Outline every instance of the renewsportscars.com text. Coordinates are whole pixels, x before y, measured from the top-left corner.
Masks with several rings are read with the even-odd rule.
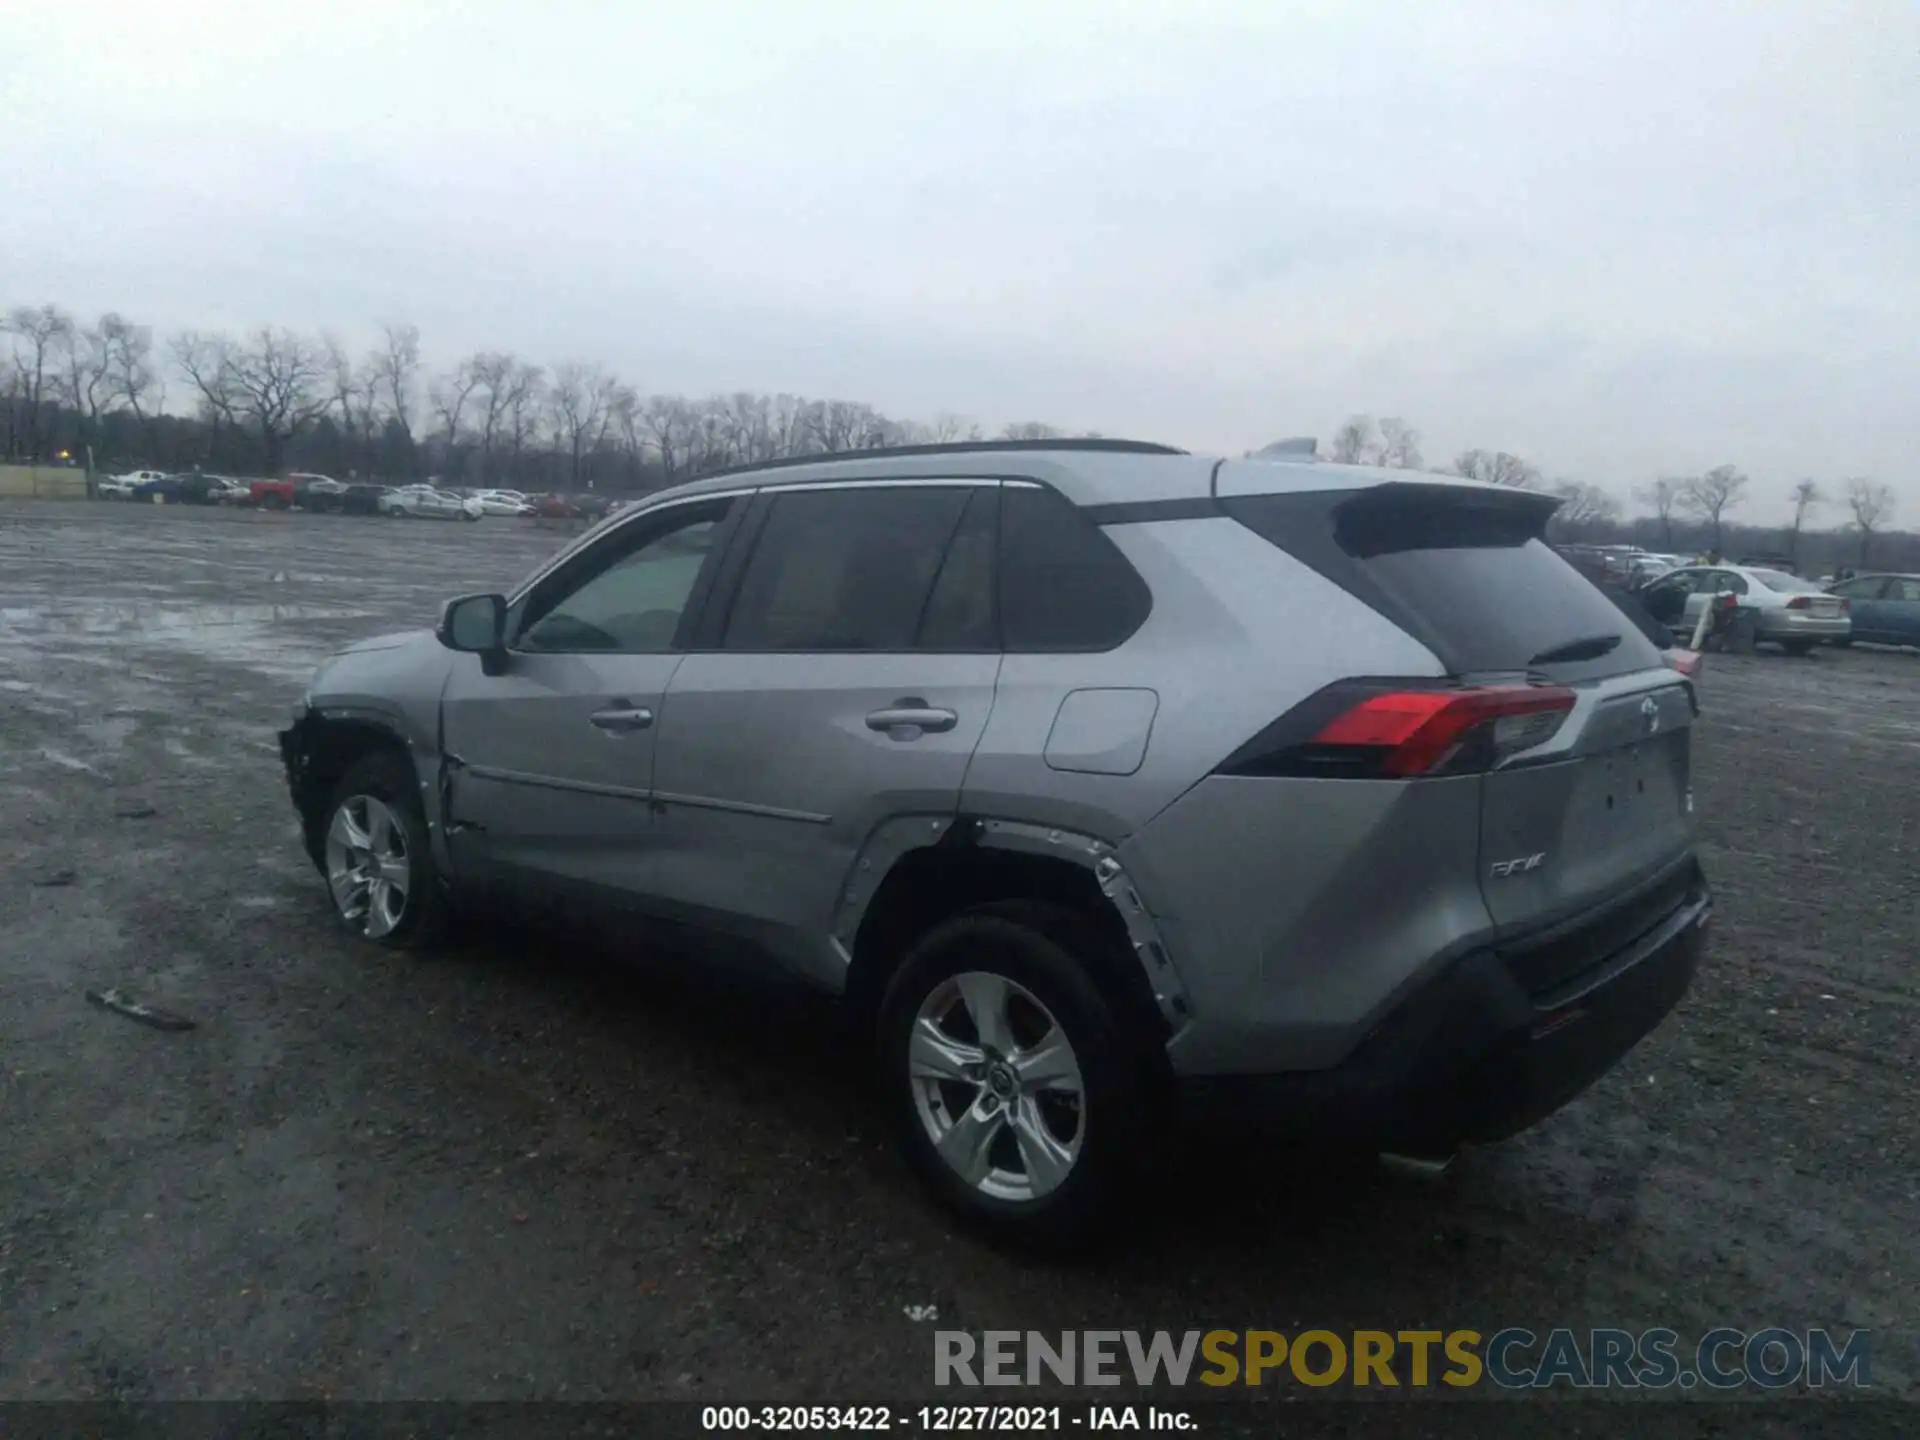
[[[1195,1383],[1216,1387],[1286,1384],[1394,1388],[1497,1386],[1501,1388],[1768,1389],[1870,1385],[1868,1331],[1715,1328],[1688,1342],[1672,1329],[1556,1328],[1543,1332],[1511,1327],[1484,1334],[1477,1330],[1231,1331],[934,1332],[934,1379],[939,1386],[1182,1386]]]

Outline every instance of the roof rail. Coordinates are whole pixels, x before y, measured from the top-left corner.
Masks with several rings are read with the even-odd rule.
[[[956,442],[871,448],[807,454],[736,465],[687,477],[691,481],[774,469],[840,461],[954,454],[1063,451],[1168,455],[1188,455],[1190,451],[1150,442],[1100,438],[1060,438]]]

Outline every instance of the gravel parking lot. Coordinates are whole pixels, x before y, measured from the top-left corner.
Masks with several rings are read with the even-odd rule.
[[[295,831],[272,734],[312,666],[341,641],[430,621],[443,596],[511,583],[559,538],[530,527],[22,503],[0,506],[0,1375],[0,1398],[641,1398],[860,1400],[921,1392],[931,1380],[931,1324],[907,1310],[935,1306],[941,1328],[1444,1327],[1872,1327],[1875,1387],[1920,1396],[1913,1327],[1920,1285],[1920,1008],[1920,654],[1866,651],[1711,659],[1696,750],[1704,848],[1721,907],[1708,966],[1683,1009],[1596,1089],[1527,1137],[1471,1157],[1444,1182],[1313,1177],[1278,1157],[1197,1157],[1134,1253],[1062,1268],[1021,1263],[951,1233],[889,1153],[820,1005],[701,977],[697,952],[667,969],[558,932],[505,933],[431,959],[385,958],[337,933]],[[95,986],[122,986],[198,1022],[185,1034],[154,1031],[84,1003]]]

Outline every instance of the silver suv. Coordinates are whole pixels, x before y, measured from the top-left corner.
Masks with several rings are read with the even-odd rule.
[[[1042,1239],[1078,1232],[1124,1190],[1152,1116],[1226,1117],[1235,1128],[1436,1158],[1528,1127],[1593,1082],[1676,1004],[1693,976],[1711,906],[1694,851],[1689,747],[1695,692],[1630,622],[1540,539],[1555,501],[1528,491],[1295,458],[1220,460],[1124,441],[929,447],[768,465],[679,486],[595,527],[511,592],[449,601],[435,630],[357,644],[320,670],[281,741],[294,802],[341,920],[383,946],[426,944],[460,900],[484,891],[693,923],[750,940],[769,963],[843,998],[876,1053],[878,1081],[911,1161],[941,1200],[993,1230]]]

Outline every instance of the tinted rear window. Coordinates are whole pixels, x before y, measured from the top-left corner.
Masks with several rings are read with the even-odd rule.
[[[1543,669],[1560,679],[1579,680],[1658,666],[1659,653],[1633,618],[1550,547],[1541,536],[1552,505],[1528,491],[1507,495],[1429,485],[1386,485],[1368,491],[1244,497],[1222,501],[1229,514],[1340,585],[1428,646],[1454,674]],[[1576,660],[1543,663],[1540,658],[1570,643],[1617,635],[1619,641],[1606,653]]]
[[[1113,543],[1058,492],[1026,486],[1009,486],[1001,497],[999,595],[1005,649],[1010,652],[1099,652],[1119,646],[1137,630],[1150,613],[1152,598],[1147,585]]]
[[[1787,573],[1766,569],[1755,569],[1750,572],[1769,589],[1785,593],[1822,593],[1822,587],[1812,581]]]

